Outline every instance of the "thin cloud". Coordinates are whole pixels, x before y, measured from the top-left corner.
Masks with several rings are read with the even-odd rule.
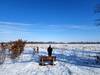
[[[49,30],[51,28],[52,29],[59,30],[57,29],[64,30],[70,29],[79,30],[95,30],[99,28],[93,25],[49,25]]]
[[[11,22],[0,21],[0,24],[9,25],[22,25],[26,26],[29,25],[27,26],[32,25],[34,24],[29,24],[23,23]]]
[[[16,32],[14,31],[24,32],[29,30],[27,29],[28,27],[34,25],[32,24],[19,23],[13,22],[8,22],[0,21],[0,30],[1,32],[0,33],[7,33],[5,32],[10,33],[12,33],[7,31],[9,31]]]
[[[66,25],[68,24],[64,25],[55,25],[51,24],[53,25],[43,24],[27,24],[23,23],[9,22],[0,21],[0,33],[15,33],[13,32],[18,33],[30,33],[34,32],[47,31],[59,32],[60,30],[60,32],[65,31],[69,29],[78,30],[95,30],[99,28],[97,27],[92,25],[88,26],[90,25],[68,25],[70,24]]]

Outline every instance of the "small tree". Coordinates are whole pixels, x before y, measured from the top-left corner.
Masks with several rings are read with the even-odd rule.
[[[11,48],[11,59],[15,59],[16,57],[20,56],[20,55],[24,50],[25,45],[25,41],[24,41],[20,39],[16,41],[15,41]]]
[[[98,17],[96,19],[96,26],[100,26],[100,4],[97,4],[95,8],[95,13]]]

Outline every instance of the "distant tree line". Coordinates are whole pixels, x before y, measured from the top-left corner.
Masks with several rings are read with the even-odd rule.
[[[36,42],[30,41],[32,42],[25,42],[28,44],[66,44],[63,42]]]
[[[25,41],[25,44],[100,44],[100,42],[83,42],[85,41],[77,42],[66,42],[68,43],[62,42],[38,42],[34,41],[36,42],[32,41]],[[11,41],[7,42],[0,42],[0,43],[9,44],[13,44],[17,41]]]
[[[66,44],[100,44],[100,42],[69,42]]]
[[[67,44],[63,42],[53,42],[51,41],[47,42],[43,42],[39,41],[41,42],[31,41],[25,41],[25,44]],[[12,44],[16,42],[17,41],[10,41],[8,42],[0,42],[1,43],[8,44]]]

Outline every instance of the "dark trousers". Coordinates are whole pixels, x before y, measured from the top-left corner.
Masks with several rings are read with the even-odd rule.
[[[52,54],[52,50],[49,51],[48,49],[48,56],[51,56]]]

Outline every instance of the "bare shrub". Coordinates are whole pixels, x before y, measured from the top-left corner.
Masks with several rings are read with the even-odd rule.
[[[25,41],[18,39],[20,40],[15,41],[13,45],[11,47],[11,51],[10,49],[11,53],[11,59],[16,59],[16,57],[20,56],[20,55],[24,50],[25,45]]]

